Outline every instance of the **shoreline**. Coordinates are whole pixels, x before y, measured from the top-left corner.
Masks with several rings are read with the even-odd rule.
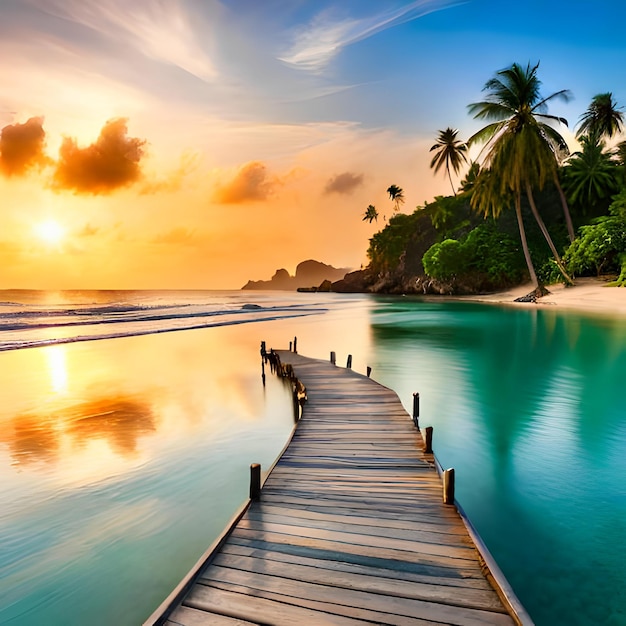
[[[565,287],[562,283],[548,286],[549,294],[538,299],[535,303],[521,302],[515,302],[516,298],[526,295],[532,291],[533,287],[530,283],[497,293],[463,296],[454,296],[449,298],[459,301],[479,302],[528,308],[555,308],[559,310],[575,311],[588,314],[613,315],[626,315],[626,288],[608,286],[608,281],[597,278],[584,277],[576,279],[574,287]]]

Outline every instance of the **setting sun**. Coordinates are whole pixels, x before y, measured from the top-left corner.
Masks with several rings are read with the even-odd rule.
[[[60,243],[59,242],[63,239],[65,232],[62,226],[54,220],[49,219],[35,225],[34,229],[37,236],[43,241],[51,245]]]

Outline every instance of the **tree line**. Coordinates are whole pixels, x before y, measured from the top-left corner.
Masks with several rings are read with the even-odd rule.
[[[402,189],[394,184],[387,190],[394,204],[394,214],[384,229],[372,237],[369,248],[370,270],[377,274],[407,272],[407,266],[462,290],[497,288],[531,279],[536,296],[545,293],[544,285],[559,281],[572,285],[576,275],[618,273],[617,285],[626,283],[626,141],[617,142],[624,129],[624,115],[610,92],[595,95],[576,125],[576,138],[581,148],[572,154],[560,131],[568,120],[548,113],[549,103],[559,100],[567,103],[572,97],[567,89],[542,97],[537,64],[524,66],[515,63],[497,73],[483,85],[484,99],[467,106],[471,116],[487,123],[464,143],[452,127],[440,131],[430,152],[435,152],[430,164],[435,173],[445,168],[452,190],[452,196],[440,196],[411,215],[397,214],[404,198]],[[379,217],[374,205],[369,205],[363,218],[371,223]],[[464,166],[468,168],[459,188],[455,187],[452,174],[458,177]],[[470,162],[468,154],[473,146],[480,147],[477,158]],[[421,253],[419,261],[407,257]]]

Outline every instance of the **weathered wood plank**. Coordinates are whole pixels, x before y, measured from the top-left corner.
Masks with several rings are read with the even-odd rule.
[[[269,535],[279,534],[284,535],[338,542],[342,544],[350,544],[362,547],[368,546],[383,549],[400,550],[436,556],[442,556],[472,561],[476,559],[475,548],[466,546],[454,546],[447,543],[433,543],[415,539],[407,539],[362,533],[348,525],[343,525],[343,528],[319,528],[312,525],[302,525],[294,526],[272,522],[260,521],[244,517],[238,525],[237,530],[242,531],[248,530],[254,533],[265,533]]]
[[[455,545],[473,548],[473,544],[467,534],[457,533],[445,533],[429,530],[428,528],[437,529],[437,526],[432,524],[425,528],[409,528],[390,527],[381,525],[377,526],[359,523],[355,520],[348,520],[344,517],[336,516],[332,519],[320,519],[313,516],[306,518],[283,515],[273,515],[265,512],[261,513],[256,512],[247,515],[248,519],[263,523],[286,524],[295,529],[302,528],[307,528],[323,529],[330,532],[335,531],[377,537],[408,541],[415,541],[431,543],[440,543],[446,545]]]
[[[219,580],[223,580],[219,575],[219,568],[227,568],[257,574],[272,576],[276,578],[276,589],[284,589],[280,579],[362,591],[394,597],[403,597],[504,613],[504,609],[499,600],[488,590],[467,589],[459,588],[452,593],[448,587],[434,584],[394,579],[353,572],[348,573],[310,565],[294,564],[242,556],[234,556],[221,553],[217,556],[210,571],[212,576]],[[201,580],[206,579],[202,575]]]
[[[282,519],[301,519],[313,521],[317,520],[343,523],[358,524],[375,529],[386,529],[393,533],[395,528],[401,531],[423,531],[431,533],[459,535],[467,539],[467,532],[460,519],[458,524],[437,524],[436,520],[426,519],[420,519],[411,514],[403,518],[392,518],[381,519],[375,511],[369,516],[361,515],[357,512],[352,512],[345,510],[338,512],[331,510],[320,512],[311,508],[289,507],[264,502],[263,508],[253,507],[248,512],[248,517],[276,517]]]
[[[207,612],[183,606],[179,606],[170,616],[165,626],[207,626]],[[254,626],[258,623],[213,613],[211,616],[210,621],[211,626]]]
[[[384,567],[385,564],[389,565],[392,563],[372,560],[367,564],[347,562],[343,561],[317,558],[300,553],[296,554],[269,549],[239,545],[229,543],[224,546],[221,553],[225,555],[246,556],[272,561],[302,565],[307,565],[323,570],[327,570],[361,574],[392,580],[412,581],[434,585],[477,589],[490,592],[494,590],[484,577],[467,577],[457,576],[458,572],[446,569],[445,576],[432,570],[428,573],[424,567],[417,571],[401,570],[394,567]]]
[[[286,603],[292,603],[296,606],[305,607],[311,602],[318,602],[331,607],[335,613],[357,619],[369,619],[372,612],[384,623],[395,624],[402,624],[411,619],[420,619],[425,621],[463,626],[483,626],[487,624],[512,626],[511,618],[505,614],[437,603],[356,591],[281,579],[279,588],[275,586],[276,582],[273,577],[262,574],[250,576],[243,572],[218,567],[210,569],[216,576],[211,578],[210,587],[228,590],[243,590],[256,596],[275,599],[279,597]],[[202,593],[201,588],[205,585],[204,581],[193,589],[201,598]]]

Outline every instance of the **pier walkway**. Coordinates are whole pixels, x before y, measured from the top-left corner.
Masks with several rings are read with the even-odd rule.
[[[372,624],[408,624],[505,625],[532,623],[514,597],[512,603],[489,584],[491,576],[456,508],[442,502],[442,482],[436,470],[433,455],[424,453],[422,438],[395,393],[369,378],[324,361],[310,359],[291,352],[280,351],[281,361],[292,365],[299,380],[306,386],[308,399],[292,439],[263,486],[259,502],[254,500],[202,566],[179,589],[168,609],[167,603],[145,624],[239,626],[259,624],[310,626]]]

